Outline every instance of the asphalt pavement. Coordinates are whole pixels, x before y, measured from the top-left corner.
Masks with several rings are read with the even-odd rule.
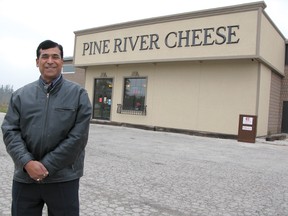
[[[246,143],[235,140],[203,137],[172,133],[151,131],[125,127],[91,124],[88,144],[86,149],[85,174],[80,181],[80,208],[81,216],[233,216],[288,216],[288,140],[268,142],[263,139],[257,139],[256,143]],[[11,192],[11,187],[13,171],[13,163],[4,146],[0,131],[0,216],[10,216]],[[0,125],[5,115],[0,112]],[[47,215],[45,208],[42,215]]]

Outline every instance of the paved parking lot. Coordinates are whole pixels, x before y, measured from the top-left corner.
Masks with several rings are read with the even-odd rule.
[[[89,142],[86,150],[85,175],[81,180],[80,188],[81,216],[207,216],[288,216],[288,141],[281,141],[267,142],[259,138],[255,144],[238,142],[234,140],[209,138],[162,132],[158,132],[122,127],[91,124]],[[0,216],[10,216],[11,187],[13,164],[4,147],[1,133],[0,146],[0,174],[1,178],[0,195]],[[0,114],[0,125],[5,114]]]

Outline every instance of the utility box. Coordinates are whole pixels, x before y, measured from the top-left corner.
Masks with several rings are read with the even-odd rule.
[[[256,139],[257,123],[257,116],[253,115],[248,115],[242,114],[239,116],[239,120],[238,137],[238,141],[240,142],[244,142],[255,143]]]

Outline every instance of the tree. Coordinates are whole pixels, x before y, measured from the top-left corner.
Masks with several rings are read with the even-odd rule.
[[[3,105],[7,105],[9,102],[11,96],[13,92],[13,86],[7,85],[6,86],[2,85],[1,84],[0,91],[0,106],[1,104]]]

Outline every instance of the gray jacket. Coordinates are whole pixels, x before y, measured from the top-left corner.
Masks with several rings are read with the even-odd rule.
[[[78,85],[63,78],[48,93],[40,79],[19,89],[12,94],[8,110],[2,125],[3,138],[7,151],[12,158],[15,164],[14,180],[20,182],[27,183],[31,183],[35,182],[24,169],[25,164],[31,160],[41,161],[49,172],[49,176],[44,179],[42,183],[48,183],[69,181],[79,178],[83,175],[85,148],[88,138],[90,118],[91,118],[91,105],[86,90]]]

